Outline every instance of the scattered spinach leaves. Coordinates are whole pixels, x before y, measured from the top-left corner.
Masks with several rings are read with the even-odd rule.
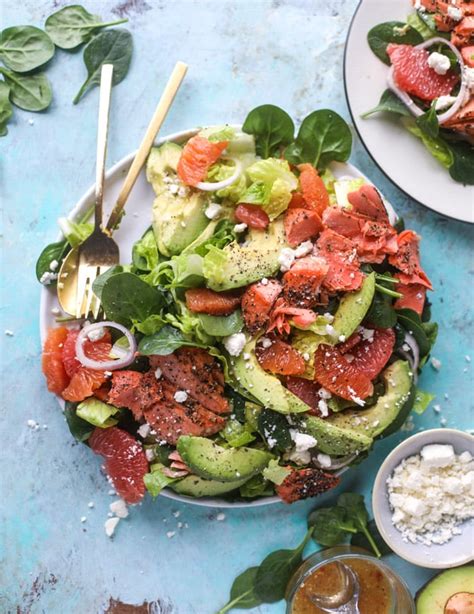
[[[367,528],[373,540],[382,556],[392,554],[392,550],[386,543],[382,537],[376,525],[375,520],[371,519],[368,523]],[[351,544],[365,549],[366,550],[371,551],[371,544],[364,533],[358,532],[353,534],[351,540]]]
[[[337,505],[345,510],[347,515],[348,520],[352,521],[357,531],[363,533],[370,544],[377,557],[381,558],[381,553],[368,529],[368,515],[363,496],[356,493],[343,493],[338,498]]]
[[[226,316],[214,316],[206,314],[199,314],[198,317],[205,333],[212,336],[221,337],[225,337],[238,332],[242,330],[243,326],[243,320],[241,310],[237,310]]]
[[[50,105],[52,98],[52,91],[49,81],[44,73],[39,73],[32,75],[23,75],[9,71],[0,67],[0,73],[3,74],[5,80],[10,87],[10,99],[13,104],[25,110],[37,112],[44,110]]]
[[[45,29],[49,36],[57,47],[68,50],[73,49],[86,42],[100,29],[110,26],[117,25],[128,21],[127,18],[109,22],[102,22],[100,17],[93,15],[80,5],[71,5],[63,8],[49,16],[45,23]]]
[[[403,116],[410,117],[411,115],[408,109],[405,105],[390,89],[386,89],[382,95],[377,106],[361,115],[361,118],[365,119],[376,113],[383,112],[387,112]]]
[[[241,609],[248,609],[256,607],[262,603],[262,600],[257,596],[255,592],[256,576],[258,568],[257,566],[247,569],[235,579],[230,592],[230,598],[227,604],[216,613],[219,614],[224,614],[235,607]]]
[[[111,274],[102,287],[101,296],[102,307],[108,319],[119,322],[125,326],[130,326],[133,320],[142,321],[152,314],[159,313],[164,303],[164,299],[162,294],[157,289],[150,286],[133,273],[125,272],[119,272],[121,273]]]
[[[257,107],[250,112],[244,122],[242,129],[245,133],[254,135],[257,154],[263,158],[267,158],[273,156],[278,155],[281,149],[292,142],[294,137],[294,125],[292,119],[285,111],[278,107],[273,105],[268,104]]]
[[[381,328],[391,328],[397,323],[397,314],[392,304],[392,297],[387,295],[386,293],[382,293],[376,290],[372,303],[366,316],[366,320],[375,326]]]
[[[285,151],[285,157],[291,164],[297,164],[309,162],[322,172],[333,161],[345,162],[350,156],[352,145],[352,136],[349,127],[342,117],[332,110],[322,109],[313,112],[303,120],[296,139]]]
[[[100,83],[100,78],[101,68],[103,64],[113,64],[114,68],[112,84],[116,85],[122,81],[126,76],[128,72],[131,60],[133,47],[131,34],[126,29],[117,29],[102,32],[92,39],[84,49],[84,61],[88,74],[87,78],[72,103],[77,104],[88,89]]]
[[[40,283],[44,274],[48,272],[53,272],[50,267],[51,262],[57,261],[58,267],[69,250],[69,243],[64,239],[64,240],[47,245],[42,251],[36,263],[36,276]],[[55,269],[56,273],[57,269]]]
[[[374,26],[368,33],[367,38],[369,46],[375,55],[386,64],[390,66],[390,60],[386,50],[389,43],[415,45],[423,43],[423,36],[413,27],[406,23],[395,21],[389,21]]]
[[[55,50],[53,42],[47,33],[36,27],[32,26],[13,26],[2,31],[0,35],[0,58],[8,68],[19,73],[28,72],[41,66],[47,62],[53,57]]]
[[[0,136],[5,136],[8,132],[7,125],[13,113],[13,109],[9,99],[10,93],[10,86],[4,81],[0,81]]]
[[[352,520],[348,519],[345,509],[341,507],[336,506],[329,508],[320,508],[312,512],[308,519],[308,525],[314,527],[313,539],[319,544],[330,547],[344,542],[347,533],[356,533],[357,531]]]
[[[242,485],[239,490],[240,494],[242,498],[252,499],[258,497],[269,496],[274,495],[274,489],[272,484],[261,475],[256,475]]]

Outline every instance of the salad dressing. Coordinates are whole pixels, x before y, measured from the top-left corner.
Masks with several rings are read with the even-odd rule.
[[[359,606],[360,614],[388,614],[393,611],[391,583],[378,566],[366,560],[352,557],[337,559],[352,569],[356,574],[360,583]],[[311,594],[317,594],[327,596],[335,594],[342,588],[342,582],[337,563],[331,562],[317,569],[305,579],[296,592],[293,601],[291,614],[324,614],[324,612],[311,601]]]

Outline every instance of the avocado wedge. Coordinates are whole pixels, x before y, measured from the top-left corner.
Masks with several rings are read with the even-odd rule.
[[[313,436],[317,441],[317,446],[320,451],[326,454],[337,456],[343,456],[348,454],[359,453],[369,449],[373,442],[372,438],[363,433],[349,428],[337,426],[328,422],[328,419],[323,419],[309,415],[299,419],[298,430]]]
[[[366,410],[360,409],[349,409],[341,411],[326,418],[325,423],[365,435],[366,437],[375,438],[381,435],[394,421],[408,399],[414,378],[407,361],[398,360],[384,370],[382,377],[385,387],[385,394],[379,397],[376,404]]]
[[[245,483],[250,478],[243,478],[239,480],[230,482],[224,482],[206,479],[196,475],[190,475],[169,485],[172,490],[179,494],[189,496],[201,498],[202,497],[208,497],[222,495],[237,489]]]
[[[470,564],[461,567],[445,570],[440,573],[427,582],[418,592],[416,596],[416,610],[417,614],[444,614],[447,612],[471,612],[474,604],[474,565]]]
[[[247,479],[261,472],[273,457],[270,453],[256,449],[244,447],[226,449],[216,444],[211,440],[203,437],[181,436],[178,441],[177,449],[183,460],[198,476],[211,480],[216,480],[222,482],[234,482]]]

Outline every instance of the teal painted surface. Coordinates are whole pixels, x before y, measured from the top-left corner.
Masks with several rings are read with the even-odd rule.
[[[250,510],[225,510],[225,521],[216,521],[217,510],[178,505],[164,498],[146,501],[122,521],[113,540],[106,538],[103,528],[111,498],[100,470],[100,461],[71,438],[55,399],[47,393],[39,367],[38,303],[41,290],[34,277],[34,263],[42,246],[57,236],[56,218],[67,213],[93,181],[98,93],[95,89],[75,108],[70,102],[85,77],[80,54],[58,53],[47,72],[54,86],[54,104],[46,114],[32,114],[16,110],[8,138],[1,139],[3,199],[1,329],[2,384],[0,612],[92,614],[103,612],[111,597],[130,603],[159,601],[157,612],[172,614],[210,614],[226,601],[233,577],[248,566],[256,564],[271,550],[297,544],[303,535],[307,511],[330,497],[289,506],[279,505]],[[342,84],[342,57],[345,35],[357,0],[313,0],[117,1],[86,2],[88,9],[105,17],[127,15],[136,46],[130,74],[113,92],[109,149],[109,166],[137,147],[171,67],[178,58],[190,64],[188,76],[161,134],[201,124],[242,121],[249,109],[267,101],[283,106],[298,120],[316,108],[332,107],[348,119]],[[472,369],[464,356],[472,353],[473,266],[468,226],[444,219],[414,204],[384,178],[356,141],[351,161],[370,177],[405,218],[408,225],[422,234],[423,263],[437,290],[433,295],[433,311],[441,329],[434,355],[443,362],[439,374],[429,366],[421,378],[421,386],[434,392],[443,411],[415,418],[415,429],[439,426],[443,416],[451,427],[472,427]],[[370,459],[345,475],[342,488],[369,493],[381,459],[406,435],[406,431],[376,445]],[[1,4],[2,27],[21,23],[40,24],[61,2],[29,0]],[[393,557],[389,560],[415,591],[431,574]],[[283,613],[283,602],[256,610],[266,614]],[[48,426],[35,432],[26,426],[29,418]],[[14,337],[4,336],[3,329],[13,330]],[[169,530],[177,530],[172,540],[165,536]],[[177,522],[187,523],[188,528],[177,529]]]

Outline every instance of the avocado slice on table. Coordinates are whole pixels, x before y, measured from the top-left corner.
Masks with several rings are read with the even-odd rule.
[[[181,195],[170,191],[171,184],[164,182],[165,176],[176,176],[177,166],[183,149],[175,143],[166,143],[159,147],[152,148],[147,163],[147,179],[152,185],[156,195],[153,205],[153,229],[159,250],[163,255],[168,256],[179,254],[200,235],[209,223],[209,221],[204,212],[208,202],[207,195],[187,188],[187,195]]]
[[[305,331],[299,329],[294,333],[292,345],[296,350],[303,354],[308,353],[311,358],[306,364],[306,372],[301,376],[312,380],[314,376],[314,354],[320,344],[336,345],[341,335],[347,339],[352,335],[363,320],[368,311],[373,299],[375,288],[375,273],[371,273],[365,277],[359,290],[351,293],[346,293],[342,299],[334,316],[334,320],[331,324],[334,329],[334,335],[319,335],[312,332],[310,328]]]
[[[394,421],[408,399],[413,381],[413,376],[408,362],[399,359],[384,370],[382,376],[385,386],[385,393],[379,397],[376,404],[367,409],[348,409],[332,415],[325,419],[326,423],[363,434],[368,437],[375,438],[382,434]]]
[[[417,614],[444,614],[447,612],[472,612],[472,608],[474,604],[474,565],[470,564],[465,566],[445,570],[440,573],[427,582],[418,592],[415,599]]]
[[[203,437],[181,436],[178,441],[177,449],[184,461],[194,473],[201,477],[222,482],[235,482],[241,479],[247,479],[261,472],[268,464],[273,457],[270,453],[256,449],[244,447],[226,449],[216,444],[211,440]]]
[[[169,487],[178,494],[195,497],[210,497],[225,494],[237,489],[248,481],[248,477],[238,480],[230,482],[224,482],[206,479],[196,475],[189,475],[180,480],[170,484]]]
[[[209,288],[220,291],[241,287],[266,277],[270,277],[276,274],[280,267],[278,260],[281,249],[287,245],[283,221],[280,217],[271,223],[265,231],[252,229],[248,230],[247,239],[243,245],[234,240],[222,249],[213,248],[204,258],[203,271]]]

